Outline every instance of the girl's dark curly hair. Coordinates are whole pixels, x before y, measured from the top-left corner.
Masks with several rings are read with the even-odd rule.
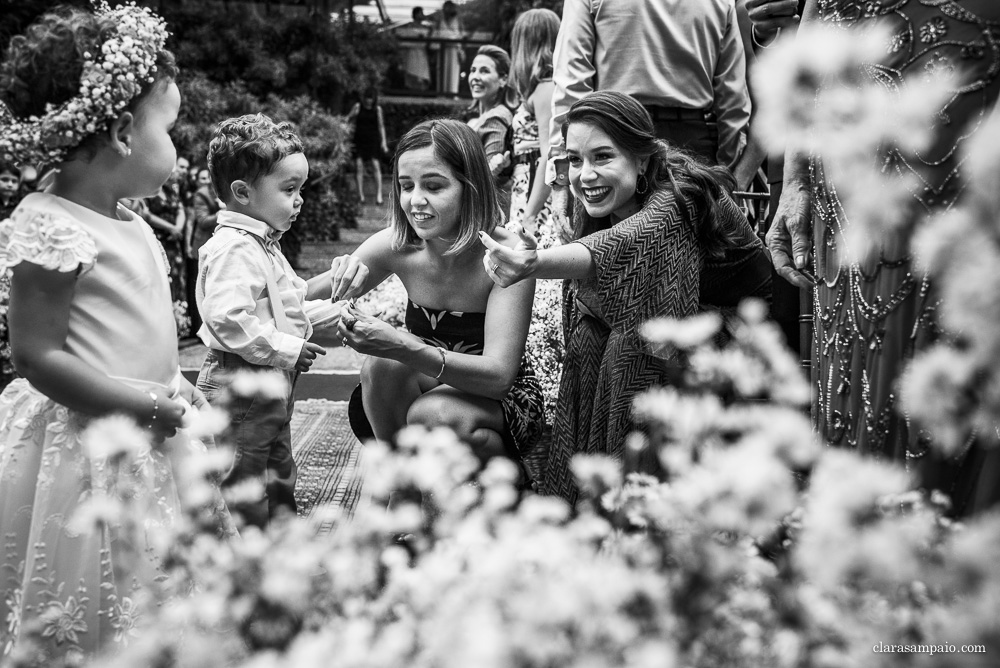
[[[649,158],[645,174],[649,187],[643,194],[635,194],[638,205],[643,206],[651,193],[664,188],[672,189],[679,204],[687,203],[694,212],[693,226],[703,250],[710,256],[718,256],[733,244],[730,234],[718,223],[717,213],[720,199],[730,196],[735,187],[735,179],[726,167],[704,164],[697,158],[656,138],[653,121],[645,108],[631,96],[612,91],[597,91],[589,94],[572,105],[561,130],[565,140],[567,126],[574,123],[594,125],[607,135],[625,152],[641,159]],[[609,225],[608,221],[592,220],[580,206],[575,212],[575,234],[578,238]]]
[[[42,15],[23,34],[12,38],[0,68],[0,99],[14,117],[21,118],[45,114],[47,104],[58,106],[76,96],[79,91],[85,53],[99,54],[103,43],[117,30],[112,20],[75,7],[62,6]],[[130,103],[128,108],[133,109],[159,82],[175,79],[178,73],[174,57],[169,51],[161,50],[157,56],[154,80],[143,84],[141,91]]]

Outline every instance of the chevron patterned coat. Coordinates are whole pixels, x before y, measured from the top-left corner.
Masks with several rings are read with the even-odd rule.
[[[673,193],[662,189],[650,196],[641,212],[611,227],[577,240],[589,249],[597,266],[597,277],[567,284],[564,293],[564,329],[566,351],[548,461],[541,482],[542,492],[575,501],[578,492],[568,465],[576,453],[599,454],[622,460],[626,436],[632,428],[632,400],[636,394],[654,386],[667,384],[680,372],[676,365],[648,353],[637,331],[644,321],[658,316],[687,317],[699,311],[699,276],[704,258],[686,208],[676,201]],[[736,207],[725,207],[726,215],[740,215]]]

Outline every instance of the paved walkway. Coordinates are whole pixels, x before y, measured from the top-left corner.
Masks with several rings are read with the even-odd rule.
[[[317,332],[312,340],[326,348],[327,354],[318,358],[309,372],[301,376],[296,387],[296,399],[314,398],[334,400],[346,400],[358,382],[358,374],[363,356],[349,348],[344,347],[336,337],[329,333]],[[376,205],[372,193],[362,207],[357,228],[341,230],[341,240],[334,242],[304,245],[300,254],[301,276],[307,278],[327,270],[333,257],[352,252],[372,234],[384,227],[387,205]],[[179,352],[181,368],[186,377],[194,383],[208,350],[200,343],[182,342]],[[372,187],[370,177],[365,186]],[[384,190],[388,194],[387,181]]]

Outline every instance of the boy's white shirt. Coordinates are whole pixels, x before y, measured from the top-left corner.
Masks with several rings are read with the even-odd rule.
[[[313,328],[306,314],[307,283],[297,276],[278,246],[279,233],[262,221],[240,213],[224,210],[218,213],[218,224],[211,238],[199,251],[199,270],[196,291],[199,312],[204,322],[197,335],[211,349],[236,353],[248,362],[290,370],[295,368],[303,343],[312,335]],[[289,331],[279,331],[274,319],[267,290],[267,272],[272,275],[278,288]],[[241,232],[246,232],[264,240],[267,250],[256,240]]]

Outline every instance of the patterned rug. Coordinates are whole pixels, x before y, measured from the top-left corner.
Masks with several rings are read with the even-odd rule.
[[[295,494],[300,515],[308,515],[317,507],[335,503],[350,515],[358,502],[363,480],[360,458],[361,445],[352,432],[347,417],[347,402],[318,399],[305,399],[296,401],[291,423],[293,454],[298,470]]]

